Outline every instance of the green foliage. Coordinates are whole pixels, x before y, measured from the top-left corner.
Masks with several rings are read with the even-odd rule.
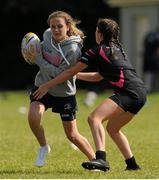
[[[158,112],[159,94],[152,94],[148,96],[147,103],[137,116],[125,127],[123,128],[123,132],[127,135],[134,154],[138,162],[142,166],[142,171],[132,172],[124,171],[125,165],[123,157],[110,138],[106,132],[106,143],[108,158],[111,168],[110,172],[92,172],[85,170],[81,167],[81,163],[87,160],[85,156],[79,151],[73,149],[65,136],[59,115],[51,112],[50,110],[46,112],[43,118],[43,125],[46,131],[47,140],[53,149],[46,160],[46,165],[42,168],[38,168],[34,166],[34,162],[39,146],[28,125],[27,118],[27,114],[29,103],[28,92],[16,91],[18,92],[0,92],[0,178],[3,179],[7,178],[10,179],[55,179],[122,179],[154,179],[159,178],[159,166],[158,162],[159,158],[159,147],[158,124],[159,114]],[[94,148],[94,146],[90,130],[87,121],[88,114],[105,98],[109,96],[109,92],[100,95],[96,101],[95,106],[87,108],[83,103],[87,91],[78,91],[77,98],[78,100],[79,110],[77,114],[78,124],[79,131],[85,136],[86,136]]]

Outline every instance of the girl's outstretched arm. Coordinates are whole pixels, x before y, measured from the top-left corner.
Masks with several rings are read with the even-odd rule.
[[[40,86],[39,87],[34,93],[33,96],[34,94],[34,96],[37,100],[42,98],[48,91],[48,89],[57,85],[69,79],[73,76],[77,74],[77,73],[81,71],[87,67],[87,65],[81,62],[79,62],[72,67],[64,71],[53,79]]]
[[[101,81],[103,78],[98,72],[81,72],[77,73],[76,77],[77,79],[91,82]]]

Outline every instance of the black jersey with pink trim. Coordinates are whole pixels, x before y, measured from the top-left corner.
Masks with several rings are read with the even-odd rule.
[[[135,91],[135,87],[143,87],[145,88],[143,81],[138,77],[135,70],[127,59],[125,53],[123,53],[121,49],[114,45],[111,48],[103,44],[90,49],[83,53],[80,61],[88,65],[92,65],[96,66],[97,70],[103,77],[107,82],[115,91],[119,91],[130,92],[130,94],[134,96],[136,94]]]

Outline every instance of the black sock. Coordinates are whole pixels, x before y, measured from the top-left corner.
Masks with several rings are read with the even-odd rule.
[[[105,161],[106,161],[106,152],[104,151],[99,151],[101,150],[97,151],[96,152],[96,159],[101,159]]]
[[[128,168],[135,168],[139,167],[137,164],[135,159],[134,156],[130,158],[125,160],[126,163]]]

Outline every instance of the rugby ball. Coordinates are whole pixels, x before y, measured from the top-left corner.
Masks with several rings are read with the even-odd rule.
[[[34,61],[33,60],[28,58],[26,54],[26,52],[30,50],[32,48],[33,48],[38,52],[36,53],[40,53],[40,40],[38,36],[34,33],[32,32],[30,32],[26,34],[23,38],[21,44],[21,52],[24,59],[28,64],[34,64]]]

